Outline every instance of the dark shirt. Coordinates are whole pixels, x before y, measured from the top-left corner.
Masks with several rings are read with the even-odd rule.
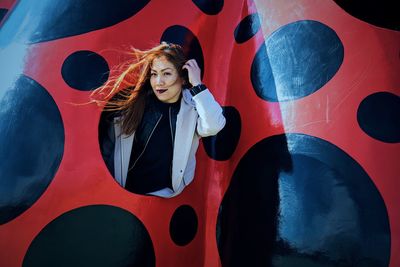
[[[125,188],[133,193],[143,194],[156,191],[167,187],[171,188],[172,161],[173,157],[174,131],[172,121],[172,117],[177,115],[180,105],[180,101],[170,104],[153,99],[149,103],[150,106],[146,108],[145,112],[156,112],[157,118],[150,121],[146,120],[146,115],[143,119],[135,133],[127,178]],[[150,135],[143,136],[144,129],[149,127],[151,130]]]

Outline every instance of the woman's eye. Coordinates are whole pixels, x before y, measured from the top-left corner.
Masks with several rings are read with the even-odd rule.
[[[166,73],[164,73],[164,75],[168,76],[172,74],[168,72]]]
[[[151,73],[151,76],[156,76],[156,73]]]

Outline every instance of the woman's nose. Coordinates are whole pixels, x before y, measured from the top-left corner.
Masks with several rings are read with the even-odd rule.
[[[161,75],[159,75],[158,77],[157,75],[156,82],[158,84],[163,84],[164,81],[163,80]]]

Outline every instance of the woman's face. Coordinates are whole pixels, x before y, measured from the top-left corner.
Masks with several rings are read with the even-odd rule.
[[[179,100],[180,95],[182,90],[182,80],[178,73],[177,69],[175,67],[171,62],[167,60],[165,56],[161,56],[153,60],[151,70],[150,83],[153,91],[159,100],[165,103],[174,103]]]

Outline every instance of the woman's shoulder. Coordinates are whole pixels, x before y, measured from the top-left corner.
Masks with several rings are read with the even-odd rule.
[[[191,106],[195,106],[195,103],[193,99],[192,95],[189,90],[189,89],[184,88],[182,91],[182,101],[186,102],[185,103],[190,105]]]

